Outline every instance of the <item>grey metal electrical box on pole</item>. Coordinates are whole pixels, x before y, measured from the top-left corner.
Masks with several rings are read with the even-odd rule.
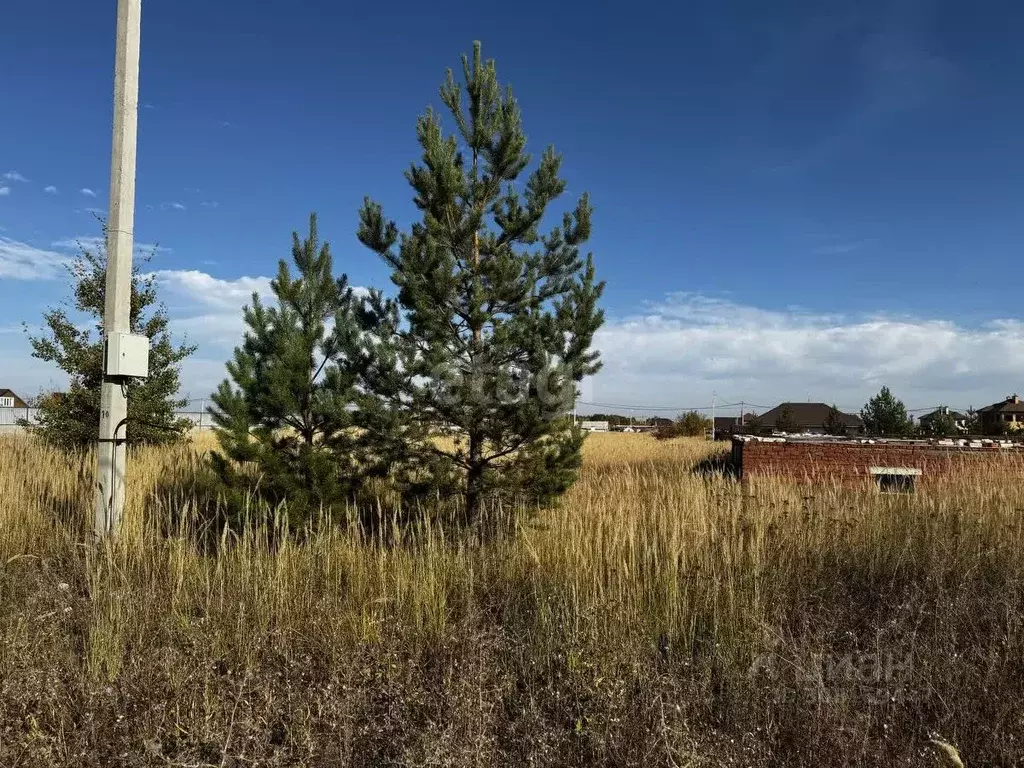
[[[145,336],[126,333],[116,333],[106,339],[105,375],[109,377],[122,378],[144,379],[148,377],[149,355],[149,339]]]

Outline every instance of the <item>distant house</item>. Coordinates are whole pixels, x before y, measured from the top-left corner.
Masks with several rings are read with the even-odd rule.
[[[627,424],[611,425],[610,430],[627,433],[637,433],[654,431],[657,428],[649,424],[639,423],[631,423]]]
[[[1009,424],[1016,424],[1024,421],[1024,404],[1018,394],[1013,394],[1002,401],[979,409],[977,413],[981,421],[982,431],[986,433],[999,432],[1009,429],[1019,429],[1019,427],[1008,427]]]
[[[941,406],[930,413],[922,415],[919,419],[919,426],[927,433],[931,425],[939,416],[951,416],[958,431],[967,431],[968,415],[950,409],[946,406]]]
[[[27,408],[28,404],[9,388],[0,388],[0,408]]]
[[[608,432],[610,429],[610,425],[608,421],[582,421],[578,424],[583,431],[594,432]]]
[[[788,408],[788,416],[793,422],[797,432],[809,434],[826,434],[824,425],[828,421],[832,406],[826,403],[794,402],[785,402],[762,414],[758,418],[762,430],[770,432],[776,428],[776,424]],[[858,415],[850,414],[839,411],[839,415],[845,424],[849,435],[863,434],[864,430],[863,420]]]
[[[752,413],[742,413],[737,416],[716,416],[714,419],[714,425],[715,439],[723,440],[728,439],[733,435],[743,433],[749,420],[756,418],[756,414]]]

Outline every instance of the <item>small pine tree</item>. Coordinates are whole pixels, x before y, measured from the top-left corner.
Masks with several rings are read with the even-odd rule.
[[[796,433],[800,428],[792,409],[788,404],[783,404],[774,424],[775,429],[780,432],[789,433]]]
[[[236,348],[227,368],[230,378],[222,382],[214,395],[211,412],[221,450],[211,455],[214,469],[227,486],[242,494],[254,493],[273,506],[287,501],[290,521],[299,523],[305,516],[349,501],[369,473],[362,448],[363,437],[353,429],[354,377],[347,358],[361,332],[363,317],[345,275],[335,279],[329,244],[319,242],[315,215],[310,216],[308,237],[302,240],[293,232],[292,256],[297,277],[282,259],[271,285],[277,306],[265,306],[257,293],[242,313],[247,329],[242,345]]]
[[[66,448],[84,447],[95,443],[98,437],[100,394],[103,372],[103,317],[106,281],[106,247],[94,252],[81,246],[78,256],[68,267],[73,299],[62,308],[51,308],[44,313],[45,334],[37,336],[29,335],[34,357],[56,365],[69,376],[68,391],[38,398],[38,423],[24,425],[51,444]],[[178,418],[174,412],[188,403],[180,397],[180,363],[197,349],[189,344],[175,345],[169,335],[167,310],[158,303],[154,277],[142,274],[139,267],[151,258],[151,253],[133,263],[130,309],[130,331],[150,338],[148,379],[130,381],[125,385],[128,393],[126,436],[128,444],[161,444],[179,439],[193,425],[189,420]],[[68,311],[92,317],[92,328],[86,327]]]
[[[367,200],[360,214],[359,239],[391,267],[403,321],[400,332],[376,339],[375,350],[391,349],[391,358],[402,365],[375,365],[363,381],[368,397],[360,406],[365,428],[403,444],[427,466],[420,476],[439,478],[434,490],[461,496],[468,521],[476,521],[486,496],[499,495],[549,503],[572,484],[580,467],[583,436],[567,418],[582,378],[596,372],[600,364],[591,344],[604,315],[597,305],[605,284],[596,281],[591,256],[581,257],[580,249],[590,236],[592,208],[586,193],[546,236],[537,231],[551,203],[565,191],[560,156],[549,147],[524,183],[520,180],[530,161],[518,106],[510,90],[501,90],[493,61],[484,62],[477,42],[471,59],[463,55],[465,101],[450,69],[440,94],[457,130],[446,137],[440,116],[430,109],[416,125],[423,161],[405,173],[422,219],[400,238],[397,226],[385,219],[380,205]],[[440,447],[430,434],[439,427],[457,436],[454,448]]]
[[[841,411],[833,404],[830,408],[826,418],[823,424],[823,428],[826,434],[836,436],[844,436],[848,435],[848,426]]]
[[[871,435],[897,437],[909,436],[914,428],[902,401],[894,397],[887,386],[883,386],[878,394],[871,398],[861,411],[861,417],[864,422],[866,431]]]

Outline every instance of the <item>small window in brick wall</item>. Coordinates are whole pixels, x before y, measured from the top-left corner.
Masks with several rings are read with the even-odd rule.
[[[912,493],[915,489],[916,478],[922,474],[922,470],[917,468],[887,467],[870,467],[869,472],[875,479],[880,491],[891,493]]]

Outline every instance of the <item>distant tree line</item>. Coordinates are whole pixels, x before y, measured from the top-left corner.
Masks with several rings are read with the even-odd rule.
[[[915,424],[902,401],[897,398],[887,386],[883,386],[878,393],[869,399],[859,413],[866,436],[901,438],[926,437],[947,437],[982,434],[982,421],[975,409],[970,409],[964,414],[955,414],[948,410],[939,409]],[[800,423],[789,404],[783,404],[772,423],[764,423],[762,418],[754,414],[746,414],[742,424],[734,424],[733,431],[747,434],[796,433],[808,426]],[[663,439],[710,434],[712,427],[710,418],[698,412],[692,411],[681,415],[674,420],[660,424],[655,436]],[[836,436],[850,435],[849,417],[833,403],[819,428],[824,434]],[[1014,423],[995,422],[985,425],[988,435],[1002,435],[1014,432]],[[606,420],[613,424],[622,423],[614,420],[612,415],[601,415],[588,418]]]
[[[866,403],[860,414],[865,426],[866,433],[871,436],[900,437],[951,437],[967,435],[980,435],[986,432],[991,435],[1005,434],[1006,428],[1000,421],[984,429],[979,414],[970,407],[959,421],[951,411],[940,409],[927,415],[926,419],[915,423],[908,413],[902,400],[895,397],[887,386],[883,386],[879,392]]]
[[[702,437],[710,434],[713,428],[713,420],[697,411],[690,411],[678,416],[674,422],[661,426],[654,432],[654,436],[659,439],[669,439],[679,437]]]
[[[672,419],[661,417],[634,417],[626,415],[610,413],[596,413],[594,414],[577,416],[578,420],[583,421],[604,421],[608,422],[610,426],[643,425],[652,426],[663,426],[673,423]]]

